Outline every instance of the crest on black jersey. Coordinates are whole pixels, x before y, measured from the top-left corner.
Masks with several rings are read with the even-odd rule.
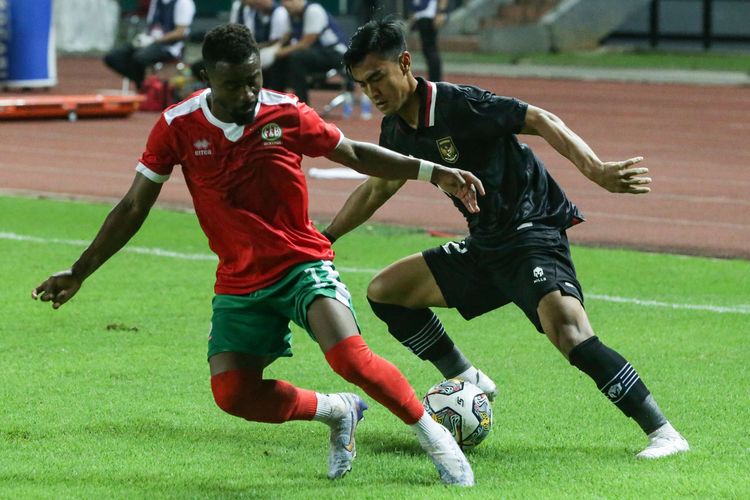
[[[448,163],[452,164],[456,162],[459,157],[459,153],[452,139],[453,138],[449,136],[437,140],[438,149],[442,158]]]

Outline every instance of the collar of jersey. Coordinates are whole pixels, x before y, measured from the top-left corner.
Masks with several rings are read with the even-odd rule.
[[[416,91],[420,98],[420,102],[418,122],[418,128],[426,128],[434,126],[436,109],[437,88],[435,83],[426,80],[420,77],[417,77],[417,86]]]
[[[228,140],[236,143],[242,136],[246,126],[233,123],[227,123],[220,120],[213,115],[210,110],[207,101],[208,97],[211,93],[211,89],[209,87],[200,94],[200,102],[201,108],[209,123],[221,129]],[[257,117],[260,110],[260,98],[256,104],[255,115]]]
[[[416,77],[417,85],[415,92],[419,98],[419,104],[417,128],[412,128],[404,119],[397,115],[397,119],[403,133],[414,133],[420,129],[427,128],[434,126],[434,116],[436,111],[435,106],[437,88],[435,84],[420,77]]]

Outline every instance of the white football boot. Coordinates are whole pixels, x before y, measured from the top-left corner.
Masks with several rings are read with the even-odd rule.
[[[689,451],[689,445],[685,438],[677,432],[669,422],[667,422],[655,431],[648,435],[649,440],[649,444],[646,448],[636,455],[636,458],[643,459],[655,459]]]
[[[469,487],[474,485],[474,476],[473,471],[467,459],[448,429],[433,420],[429,415],[425,414],[421,422],[429,429],[423,434],[417,431],[417,436],[421,446],[433,462],[444,484]]]
[[[453,377],[458,379],[465,380],[479,387],[488,397],[491,402],[494,401],[497,394],[497,386],[490,378],[481,371],[472,366],[471,368]]]
[[[349,393],[331,394],[331,396],[337,396],[343,400],[346,408],[341,418],[331,424],[330,447],[328,462],[328,479],[335,479],[341,478],[352,469],[352,463],[356,455],[355,434],[358,423],[364,417],[363,412],[369,408],[365,401],[355,394]]]

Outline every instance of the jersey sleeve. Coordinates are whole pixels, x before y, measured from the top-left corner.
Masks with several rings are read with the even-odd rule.
[[[196,7],[193,0],[178,0],[174,12],[174,21],[177,26],[191,26],[196,12]]]
[[[281,40],[290,30],[290,21],[288,13],[282,5],[275,8],[272,14],[271,19],[270,35],[269,36],[271,41]]]
[[[325,122],[314,110],[304,103],[298,103],[297,107],[299,115],[299,133],[292,146],[294,151],[300,154],[312,157],[326,156],[334,150],[344,138],[343,134],[335,125]]]
[[[491,92],[474,88],[469,94],[466,99],[469,122],[478,125],[478,130],[489,130],[495,135],[519,134],[524,125],[528,104],[518,99],[496,95]]]
[[[239,15],[242,5],[240,0],[233,0],[230,10],[229,21],[230,24],[235,24],[239,22]]]
[[[163,183],[168,180],[175,165],[178,161],[173,148],[173,143],[168,124],[162,115],[152,129],[147,140],[146,148],[139,161],[136,170],[154,182]]]
[[[304,14],[303,29],[303,35],[314,34],[321,34],[325,29],[328,23],[328,17],[326,11],[321,5],[312,3],[308,6]]]

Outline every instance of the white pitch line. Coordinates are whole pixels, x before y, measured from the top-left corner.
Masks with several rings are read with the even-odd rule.
[[[724,306],[705,304],[693,304],[675,303],[616,296],[586,293],[586,298],[608,302],[631,304],[646,307],[657,307],[683,310],[704,311],[721,314],[737,314],[750,315],[750,305]],[[187,253],[168,250],[155,247],[140,247],[131,245],[123,248],[121,252],[131,253],[183,260],[200,261],[216,261],[217,257],[213,254],[201,253]],[[7,240],[46,244],[56,244],[81,247],[87,246],[90,242],[83,240],[78,240],[54,238],[47,238],[0,231],[0,240]],[[374,274],[380,271],[380,269],[337,266],[338,271],[351,273]]]
[[[586,298],[611,302],[632,304],[649,307],[658,307],[676,309],[705,311],[719,313],[750,314],[750,305],[726,306],[721,306],[698,304],[687,304],[673,303],[651,300],[647,300],[625,297],[621,297],[598,294],[585,294]]]
[[[216,261],[217,257],[213,254],[186,253],[173,251],[154,247],[142,247],[129,245],[123,248],[120,252],[132,253],[179,259],[183,260]],[[0,239],[18,241],[46,244],[58,244],[72,246],[85,247],[89,245],[90,241],[53,238],[45,238],[20,234],[9,232],[0,232]]]

